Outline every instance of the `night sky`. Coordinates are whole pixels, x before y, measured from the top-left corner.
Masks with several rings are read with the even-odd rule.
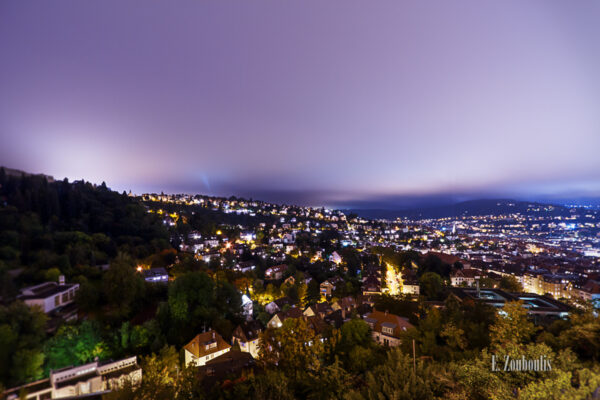
[[[387,207],[437,199],[462,199],[489,196],[549,199],[600,197],[600,1],[575,1],[309,1],[27,1],[0,2],[0,164],[28,171],[107,184],[117,190],[181,192],[247,196],[280,202],[347,207]]]

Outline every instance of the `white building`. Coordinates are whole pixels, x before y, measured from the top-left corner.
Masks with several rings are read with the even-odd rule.
[[[53,282],[47,282],[22,289],[18,299],[22,301],[29,306],[39,306],[45,313],[49,313],[62,306],[73,303],[75,295],[79,288],[79,284],[65,284],[63,275],[59,279],[59,283]]]
[[[21,393],[26,393],[24,399],[31,400],[70,398],[76,396],[84,396],[96,393],[105,393],[122,386],[126,381],[131,383],[135,386],[142,382],[142,370],[137,363],[137,358],[133,356],[119,361],[102,362],[94,362],[75,367],[68,367],[50,372],[50,377],[5,391],[0,397],[9,400],[15,400],[20,399]]]
[[[196,366],[203,366],[209,361],[217,357],[230,351],[231,347],[220,335],[213,330],[196,335],[194,339],[184,346],[185,365],[192,364]]]

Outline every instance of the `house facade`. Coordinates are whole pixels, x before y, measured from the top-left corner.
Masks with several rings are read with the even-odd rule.
[[[231,347],[220,335],[213,330],[196,335],[194,339],[184,346],[184,351],[185,365],[203,366],[209,361],[231,350]]]
[[[371,328],[374,341],[382,345],[393,347],[397,346],[401,344],[401,333],[413,327],[413,325],[409,323],[407,318],[401,317],[391,313],[374,310],[363,319]]]
[[[279,280],[283,278],[283,274],[287,271],[288,267],[287,265],[283,264],[268,268],[265,272],[265,279],[270,280]]]
[[[21,300],[30,307],[37,306],[41,308],[45,313],[49,313],[60,307],[73,303],[76,294],[79,289],[79,284],[75,283],[71,284],[65,284],[63,278],[58,282],[47,282],[22,289],[18,299]]]
[[[300,318],[303,316],[303,312],[299,309],[295,307],[292,307],[286,311],[282,311],[275,314],[267,324],[268,328],[277,328],[281,327],[284,321],[289,318]]]
[[[481,272],[475,269],[459,269],[451,273],[450,277],[451,281],[451,285],[457,287],[462,286],[466,286],[471,287],[475,285],[476,281],[481,278]]]
[[[261,323],[258,321],[252,320],[254,321],[247,321],[237,326],[232,335],[232,343],[237,343],[239,346],[241,351],[250,353],[254,358],[258,358],[259,350],[259,336],[263,329]]]

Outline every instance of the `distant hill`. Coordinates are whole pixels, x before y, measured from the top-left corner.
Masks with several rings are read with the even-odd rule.
[[[447,205],[399,210],[371,209],[354,209],[346,211],[355,213],[364,218],[375,219],[389,219],[402,218],[419,219],[453,217],[471,215],[498,215],[512,213],[528,214],[543,213],[549,213],[553,215],[567,215],[571,212],[569,208],[559,205],[554,205],[535,202],[519,201],[507,199],[483,199],[481,200],[473,200]]]
[[[5,174],[8,176],[18,177],[31,176],[36,176],[45,177],[48,182],[54,182],[54,178],[51,176],[43,174],[37,174],[26,172],[21,170],[4,167],[0,167],[4,169]]]

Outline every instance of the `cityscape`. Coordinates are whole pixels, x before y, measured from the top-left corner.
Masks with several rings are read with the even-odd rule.
[[[600,399],[600,150],[599,4],[588,0],[576,3],[513,1],[486,3],[465,0],[429,2],[238,2],[105,0],[13,1],[0,2],[0,277],[0,400],[202,400],[206,399],[315,400],[492,400]]]

